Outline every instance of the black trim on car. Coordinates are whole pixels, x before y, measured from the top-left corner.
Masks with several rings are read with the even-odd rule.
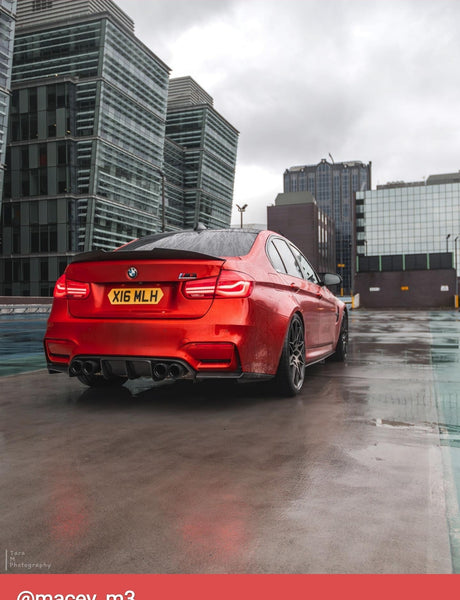
[[[225,261],[224,258],[219,257],[192,251],[161,248],[155,248],[151,250],[115,252],[93,251],[79,254],[72,258],[71,263],[77,263],[99,261],[119,261],[124,260],[131,261],[155,259],[170,259],[185,260],[189,259],[204,260],[216,260]]]

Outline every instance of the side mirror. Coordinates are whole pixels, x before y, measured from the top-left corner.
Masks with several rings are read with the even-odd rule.
[[[337,274],[327,273],[321,273],[320,276],[322,284],[326,286],[340,285],[342,282],[342,278],[341,276]]]

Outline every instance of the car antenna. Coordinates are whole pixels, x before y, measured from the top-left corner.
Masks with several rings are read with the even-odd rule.
[[[205,225],[203,223],[199,222],[198,222],[196,226],[194,227],[194,231],[201,232],[199,231],[203,231],[207,229]]]

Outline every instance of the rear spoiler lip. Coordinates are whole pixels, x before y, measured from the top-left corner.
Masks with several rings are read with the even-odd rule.
[[[134,262],[141,260],[163,259],[180,260],[212,260],[226,262],[225,258],[214,256],[192,251],[162,248],[155,248],[151,250],[133,251],[114,251],[108,252],[100,250],[87,252],[76,255],[71,259],[71,264],[89,262],[112,261],[119,261],[124,260]]]

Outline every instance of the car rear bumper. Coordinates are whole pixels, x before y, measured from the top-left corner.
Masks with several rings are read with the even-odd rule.
[[[62,321],[55,318],[50,319],[44,342],[49,372],[65,372],[74,377],[83,367],[83,363],[90,361],[97,363],[95,373],[119,375],[126,378],[149,377],[155,380],[170,378],[198,379],[212,377],[252,377],[275,374],[279,357],[275,345],[266,328],[236,322],[221,325],[205,319],[161,322],[136,320],[115,322],[110,320],[90,319],[69,319],[67,315]]]
[[[263,373],[242,372],[241,368],[233,371],[215,369],[204,371],[194,371],[187,363],[175,359],[139,357],[81,356],[74,359],[70,365],[48,361],[47,366],[50,374],[65,373],[71,376],[99,374],[107,378],[114,376],[130,379],[145,377],[157,382],[162,381],[188,380],[195,381],[209,379],[256,380],[270,379],[274,375]]]
[[[237,377],[241,375],[241,363],[236,345],[231,342],[192,342],[186,343],[176,349],[169,347],[169,351],[163,347],[163,353],[139,353],[139,349],[134,347],[130,352],[123,353],[118,351],[111,353],[95,351],[94,346],[91,350],[80,343],[76,344],[72,340],[45,338],[44,342],[49,371],[68,372],[71,377],[83,373],[87,375],[100,373],[107,377],[115,375],[132,379],[140,377],[150,377],[158,381],[166,378],[175,379],[183,378],[192,379],[217,373],[230,373]]]

